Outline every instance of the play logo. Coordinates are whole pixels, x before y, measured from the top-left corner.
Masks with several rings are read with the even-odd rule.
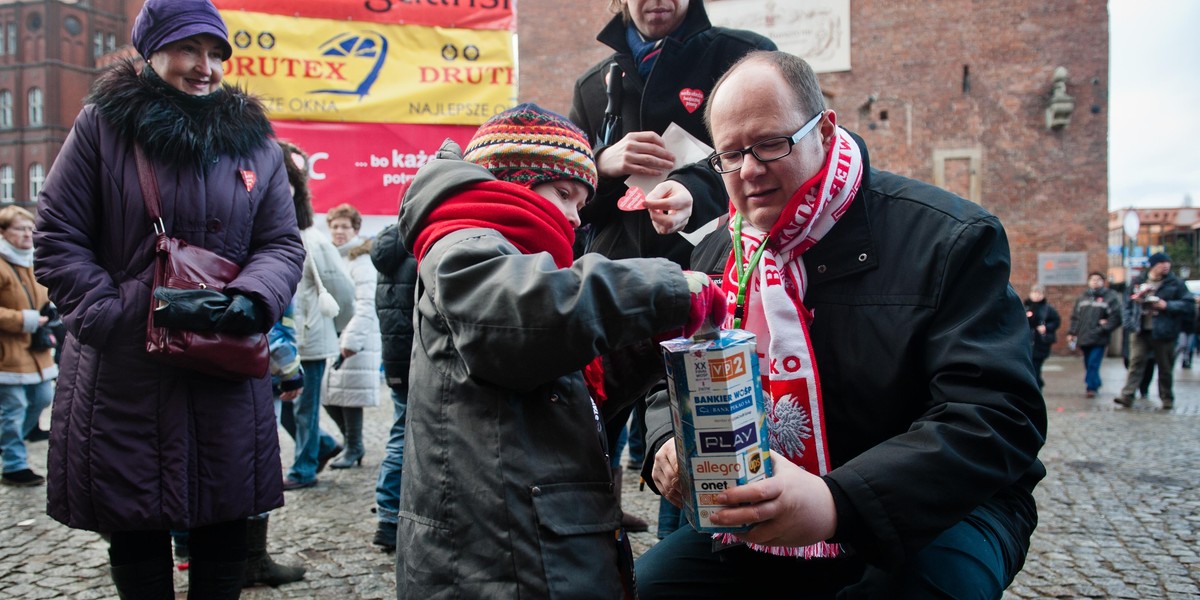
[[[758,434],[756,424],[751,423],[731,431],[718,430],[710,431],[696,431],[699,452],[703,454],[720,453],[730,453],[742,450],[750,446],[758,443]]]
[[[356,33],[341,33],[326,41],[319,46],[320,55],[328,57],[342,57],[346,63],[344,77],[347,87],[312,90],[310,94],[329,94],[366,96],[377,80],[387,58],[388,42],[384,36],[378,33],[369,31],[360,31]]]

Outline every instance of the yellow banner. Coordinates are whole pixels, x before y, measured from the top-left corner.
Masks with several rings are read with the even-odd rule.
[[[236,11],[223,12],[235,53],[225,64],[226,81],[239,84],[264,100],[272,118],[313,121],[475,125],[516,104],[516,79],[513,38],[510,31],[476,30],[315,19]]]

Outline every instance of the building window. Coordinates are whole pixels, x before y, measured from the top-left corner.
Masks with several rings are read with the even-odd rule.
[[[30,203],[37,203],[40,191],[44,182],[44,171],[43,166],[39,163],[33,163],[29,168],[29,189],[30,193],[29,200]]]
[[[28,93],[28,120],[30,126],[39,126],[43,124],[44,115],[43,96],[43,91],[39,88],[31,88]]]
[[[93,44],[93,54],[96,59],[100,58],[104,53],[104,34],[100,32],[94,33]]]
[[[0,202],[6,203],[10,203],[14,202],[14,192],[15,184],[14,171],[12,165],[2,165],[0,168]]]
[[[7,53],[10,55],[17,55],[17,22],[12,22],[7,24],[7,33],[6,38]]]
[[[109,33],[107,36],[106,52],[110,53],[115,52],[116,48],[116,38],[115,34]]]
[[[7,49],[5,31],[4,25],[0,23],[0,56],[7,54]]]
[[[13,96],[10,90],[0,90],[0,129],[11,129],[13,126]]]
[[[69,15],[65,17],[63,22],[64,28],[71,36],[79,35],[82,31],[82,22],[75,15]]]

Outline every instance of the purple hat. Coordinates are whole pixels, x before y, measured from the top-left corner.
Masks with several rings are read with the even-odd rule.
[[[148,59],[151,54],[169,43],[199,34],[209,34],[219,39],[223,50],[222,59],[227,60],[232,54],[232,48],[228,41],[227,27],[215,6],[208,0],[147,0],[135,20],[132,31],[132,42],[142,57]]]

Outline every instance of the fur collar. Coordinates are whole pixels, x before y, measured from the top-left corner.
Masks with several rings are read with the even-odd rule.
[[[344,245],[337,247],[340,253],[349,260],[353,260],[364,255],[369,255],[373,244],[373,239],[365,239],[357,235]]]
[[[220,156],[248,157],[255,150],[269,143],[274,134],[263,104],[238,87],[223,83],[219,91],[203,96],[192,96],[175,89],[165,82],[148,66],[139,74],[137,65],[131,59],[116,63],[98,78],[85,102],[95,104],[101,115],[112,124],[128,139],[135,140],[142,145],[148,155],[162,162],[179,166],[190,164],[202,168],[217,161]]]

